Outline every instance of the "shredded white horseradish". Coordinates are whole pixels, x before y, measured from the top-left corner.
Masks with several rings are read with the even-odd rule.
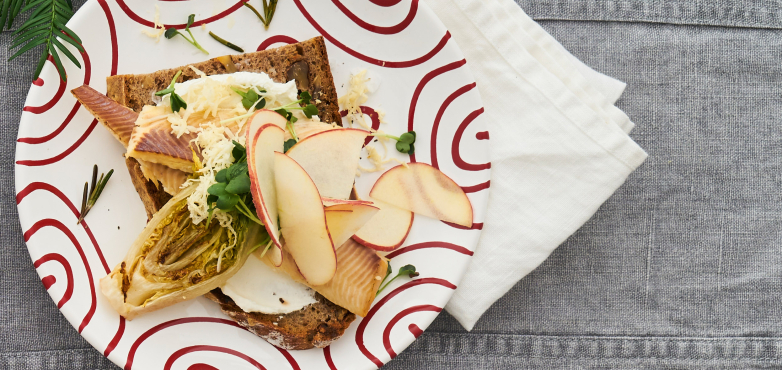
[[[388,150],[385,143],[389,138],[382,136],[384,133],[380,130],[375,130],[367,123],[361,110],[361,106],[367,102],[369,93],[373,90],[370,84],[371,78],[367,77],[368,71],[365,69],[353,75],[352,74],[348,82],[348,90],[346,94],[339,98],[338,102],[341,108],[347,111],[347,115],[348,121],[358,123],[360,126],[374,134],[379,134],[373,142],[379,142],[384,150],[382,155],[371,143],[365,146],[367,153],[366,159],[372,167],[368,168],[359,165],[359,171],[367,172],[378,172],[384,169],[383,165],[391,162],[395,162],[406,165],[406,163],[394,157],[388,157]],[[385,123],[385,111],[375,108],[380,123]],[[361,176],[358,172],[356,176]]]
[[[231,157],[234,146],[233,141],[245,145],[245,125],[255,108],[245,109],[242,103],[242,98],[235,90],[246,92],[252,89],[266,100],[266,107],[272,109],[285,105],[297,100],[298,91],[294,81],[283,84],[274,82],[268,75],[261,73],[238,72],[233,74],[207,76],[193,66],[189,66],[200,78],[175,84],[175,91],[187,103],[187,108],[175,113],[171,110],[170,95],[164,96],[157,107],[166,117],[171,126],[172,133],[178,137],[190,133],[197,133],[197,137],[191,141],[199,150],[201,157],[201,168],[197,169],[193,178],[187,180],[182,187],[196,184],[196,189],[187,199],[187,204],[193,224],[199,224],[209,218],[208,188],[217,183],[215,176],[220,170],[230,167],[237,158]],[[213,212],[213,219],[232,234],[231,243],[222,245],[217,253],[219,272],[223,256],[235,247],[237,234],[231,224],[234,218],[229,214],[216,208]]]
[[[160,41],[160,37],[165,33],[165,29],[164,25],[160,21],[160,10],[158,5],[156,3],[155,8],[154,21],[154,25],[153,30],[143,29],[142,33],[152,38],[156,39],[156,43]]]

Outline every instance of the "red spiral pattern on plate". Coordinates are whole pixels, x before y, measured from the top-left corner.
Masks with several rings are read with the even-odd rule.
[[[253,366],[259,370],[266,370],[266,368],[249,356],[237,351],[228,348],[208,345],[197,345],[195,346],[185,347],[175,352],[169,357],[164,366],[163,370],[171,370],[175,361],[186,354],[197,352],[217,352],[231,355],[240,358]],[[215,369],[212,366],[203,364],[196,364],[203,369]],[[193,366],[190,367],[192,370]]]
[[[491,163],[479,164],[477,165],[468,163],[461,158],[460,151],[460,145],[464,132],[469,125],[471,123],[479,116],[484,113],[484,108],[480,108],[467,116],[457,129],[453,139],[451,148],[453,160],[457,167],[469,171],[479,171],[489,169],[491,168]]]
[[[391,359],[395,358],[397,355],[391,344],[390,337],[391,330],[401,319],[414,313],[427,311],[440,313],[443,308],[432,305],[418,305],[403,310],[393,317],[386,326],[383,333],[383,344]]]
[[[260,44],[256,50],[260,51],[268,49],[272,45],[278,43],[293,44],[298,42],[297,40],[289,36],[283,35],[276,35],[270,37],[266,39]]]
[[[59,221],[54,219],[44,219],[37,222],[24,233],[24,239],[26,243],[36,232],[45,227],[54,227],[63,233],[71,242],[76,249],[81,258],[83,264],[85,268],[91,294],[91,300],[90,307],[87,313],[84,317],[78,329],[79,333],[81,333],[91,320],[96,310],[96,295],[94,287],[94,283],[91,269],[89,263],[82,247],[72,232],[63,224]]]
[[[331,0],[336,5],[338,9],[357,25],[373,33],[385,35],[396,34],[406,29],[412,22],[416,16],[419,4],[419,0],[412,0],[409,12],[405,18],[400,23],[393,26],[377,26],[364,21],[353,13],[339,0]]]
[[[397,303],[404,304],[400,301],[388,304],[391,299],[402,291],[421,284],[434,284],[455,289],[454,285],[442,279],[432,278],[421,278],[407,283],[392,291],[377,301],[370,311],[370,315],[358,324],[356,339],[356,344],[362,353],[376,365],[381,366],[382,362],[369,352],[363,344],[365,334],[367,339],[377,340],[382,339],[385,347],[391,356],[395,356],[395,352],[390,346],[390,330],[394,325],[398,325],[402,318],[419,310],[435,312],[440,308],[432,306],[425,309],[415,306],[396,313],[404,307],[397,308]],[[394,61],[383,60],[370,56],[366,50],[354,49],[348,46],[349,37],[338,39],[327,33],[324,28],[329,28],[335,19],[330,19],[322,25],[315,21],[312,15],[318,15],[315,11],[311,14],[304,7],[301,0],[294,0],[295,5],[311,25],[327,39],[329,48],[336,47],[344,51],[350,56],[366,63],[388,68],[406,68],[419,66],[437,56],[439,60],[455,60],[462,57],[458,55],[452,59],[443,59],[438,55],[442,54],[449,58],[451,54],[440,52],[445,49],[452,50],[456,44],[449,44],[451,33],[429,35],[438,37],[428,38],[420,52],[410,60]],[[118,347],[124,352],[116,355],[127,359],[124,365],[126,369],[132,368],[134,356],[146,339],[163,329],[173,326],[195,321],[204,322],[211,322],[238,327],[234,322],[215,318],[187,318],[168,321],[157,325],[143,333],[139,336],[137,329],[125,334],[126,321],[117,315],[119,321],[117,331],[105,349],[104,355],[109,356],[117,347],[123,340],[126,345]],[[129,23],[135,22],[148,27],[153,27],[152,21],[144,19],[130,9],[129,5],[136,5],[126,0],[117,0],[116,4],[121,10],[127,17],[118,17],[116,25],[111,9],[115,4],[106,0],[97,0],[93,5],[95,10],[99,5],[107,20],[111,45],[111,75],[117,74],[119,55],[117,27],[125,29]],[[389,26],[379,26],[373,22],[366,19],[361,19],[351,11],[350,2],[346,0],[331,0],[336,6],[353,23],[369,32],[387,35],[396,34],[408,28],[421,12],[419,8],[419,0],[410,0],[410,9],[405,17],[400,23]],[[426,74],[421,81],[414,80],[409,84],[410,88],[416,86],[411,102],[408,120],[408,125],[413,126],[415,113],[421,93],[431,80],[442,74],[459,68],[465,65],[466,61],[460,60],[445,65]],[[39,160],[30,160],[20,156],[19,166],[41,166],[56,163],[67,157],[83,144],[97,125],[97,121],[93,121],[75,142],[61,153],[47,159]],[[452,142],[451,153],[457,167],[463,170],[478,170],[473,166],[482,166],[478,164],[468,163],[462,159],[458,147],[462,144],[469,145],[460,141],[464,138],[464,133],[475,118],[473,114],[464,119],[457,133],[458,137]],[[80,106],[74,106],[66,116],[64,120],[53,133],[37,138],[22,138],[18,141],[25,144],[42,144],[48,142],[66,132],[72,138],[76,137],[71,130],[64,130],[75,118]],[[391,253],[388,257],[392,257],[422,249],[446,249],[468,257],[472,253],[466,248],[443,242],[417,243]],[[45,190],[54,194],[64,202],[77,218],[79,210],[58,190],[54,186],[43,183],[31,183],[17,194],[17,203],[21,202],[25,197],[36,190]],[[203,346],[192,346],[185,349],[179,349],[171,355],[169,368],[176,367],[176,361],[187,353],[208,352],[214,350],[220,352],[219,347],[231,351],[236,350],[222,347],[220,343],[203,343]],[[196,21],[194,25],[206,24],[224,18],[240,8],[244,1],[238,1],[229,8],[214,16]],[[292,43],[297,41],[289,36],[280,35],[266,38],[257,49],[262,50],[272,47],[276,43]],[[367,323],[374,318],[375,321],[391,319],[389,323],[376,323],[386,327],[388,335],[380,339],[380,333],[366,333]],[[82,226],[93,244],[106,272],[110,271],[96,240],[86,223]],[[373,129],[379,129],[380,123],[376,112],[371,107],[361,107],[362,113],[370,117]],[[61,276],[46,275],[42,279],[42,283],[49,288],[55,283],[63,283],[66,279]],[[381,7],[391,7],[403,2],[400,0],[369,0],[373,5]],[[293,354],[283,350],[279,350],[294,370],[300,369]],[[323,352],[329,369],[334,370],[336,367],[332,358],[333,352],[329,346]],[[196,363],[189,366],[189,370],[216,370],[214,366],[201,363]],[[64,93],[65,86],[59,86],[50,82],[49,91],[58,90],[60,95],[51,105],[55,106],[60,98]],[[409,332],[417,338],[423,331],[414,323],[408,326]],[[467,191],[479,191],[488,187],[488,181],[486,183],[468,187],[462,187]],[[436,110],[437,106],[433,106],[427,101],[427,106],[418,107],[420,114],[429,114],[424,109]],[[483,131],[476,134],[476,140],[488,140],[488,132]],[[445,97],[451,92],[433,91],[426,94],[435,93]],[[458,124],[458,122],[441,122],[444,130],[446,126]],[[64,295],[58,303],[59,307],[68,302]],[[175,25],[167,25],[167,27],[184,28],[184,23]],[[450,102],[440,105],[440,110],[444,112]],[[476,223],[471,229],[482,229],[482,224]],[[436,137],[438,127],[433,127],[432,137]],[[95,322],[106,323],[106,317],[99,320],[96,317]],[[35,81],[36,86],[42,85],[44,80]],[[386,307],[382,314],[378,314],[380,307]],[[43,220],[33,226],[42,227],[40,222],[52,222]],[[419,122],[419,130],[423,130],[422,126],[429,126]],[[105,314],[103,305],[98,313]],[[108,44],[102,47],[108,54]],[[433,155],[433,164],[437,164],[437,158]],[[84,251],[81,252],[82,258],[86,262]],[[94,297],[96,291],[94,286],[91,290]],[[46,263],[39,259],[38,265]],[[101,344],[94,343],[99,349]],[[460,84],[469,83],[469,79]],[[452,132],[453,128],[448,128],[448,132]],[[312,30],[305,24],[305,29]],[[342,352],[337,359],[341,360]],[[344,18],[336,17],[344,22]],[[74,280],[67,277],[68,282]],[[128,49],[123,49],[127,55]],[[90,64],[86,59],[84,64]],[[294,8],[290,6],[286,11]],[[335,347],[341,350],[342,346]],[[88,67],[87,74],[91,72]],[[278,364],[275,368],[282,367]],[[456,76],[462,76],[462,72]],[[442,120],[442,112],[439,119]],[[84,303],[86,308],[86,298]]]
[[[451,38],[451,34],[447,31],[438,44],[433,47],[429,52],[422,56],[408,61],[385,61],[368,56],[358,51],[347,46],[328,33],[310,14],[302,4],[300,0],[293,0],[301,12],[311,25],[325,38],[337,47],[354,57],[365,62],[382,67],[391,68],[406,68],[419,65],[429,60],[440,52]]]
[[[74,288],[74,281],[72,268],[66,258],[57,253],[50,253],[43,256],[34,262],[34,266],[36,269],[45,263],[52,261],[56,261],[58,263],[64,268],[66,275],[66,289],[62,297],[57,304],[58,309],[62,308],[64,304],[68,302],[72,296]],[[43,282],[47,291],[56,280],[57,279],[50,275],[41,280],[43,281],[48,278],[52,278],[50,284]]]
[[[153,335],[162,330],[174,326],[192,323],[217,323],[236,327],[244,330],[244,328],[234,321],[230,320],[210,317],[187,317],[189,318],[184,318],[172,320],[159,324],[146,331],[137,338],[131,346],[124,368],[126,370],[131,370],[133,365],[135,355],[138,349],[143,343],[145,341]]]
[[[457,286],[445,280],[437,278],[420,278],[401,285],[375,303],[369,311],[365,318],[360,322],[357,328],[355,340],[360,351],[371,361],[377,366],[379,367],[383,366],[383,362],[373,355],[365,346],[363,336],[368,324],[379,309],[394,297],[402,292],[419,285],[431,284],[443,286],[455,290]]]
[[[47,102],[40,106],[24,106],[23,111],[29,112],[35,114],[40,114],[45,112],[49,110],[56,105],[56,104],[64,94],[66,87],[66,83],[63,79],[59,78],[59,84],[58,89],[53,97]],[[53,64],[53,60],[50,55],[46,60]],[[40,80],[43,86],[43,81],[41,77],[36,81]]]
[[[386,258],[391,259],[400,255],[417,250],[426,249],[430,249],[434,248],[439,249],[444,249],[451,250],[464,255],[471,256],[473,255],[473,252],[468,249],[458,245],[450,243],[438,241],[434,241],[432,242],[426,242],[410,245],[396,250],[386,255]]]
[[[203,24],[208,24],[221,19],[231,14],[243,6],[244,3],[250,0],[241,0],[229,8],[213,16],[203,19],[194,21],[190,27],[194,27],[200,26]],[[132,20],[147,27],[154,28],[154,22],[143,18],[131,10],[124,0],[115,0],[124,13]],[[164,24],[163,27],[168,28],[183,29],[187,26],[186,22],[181,24]]]
[[[361,113],[365,115],[369,116],[372,123],[371,126],[372,130],[377,131],[380,126],[380,121],[378,113],[372,108],[367,106],[360,106]],[[364,146],[365,146],[373,140],[373,136],[369,136],[365,139]],[[344,111],[340,111],[340,114],[343,118],[347,116],[348,112],[347,110],[342,110]]]

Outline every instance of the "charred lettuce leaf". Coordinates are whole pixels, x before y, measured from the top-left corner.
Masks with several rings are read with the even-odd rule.
[[[156,213],[130,248],[124,260],[100,281],[101,290],[118,313],[130,321],[138,315],[200,296],[221,285],[241,268],[249,255],[267,236],[264,227],[253,222],[237,212],[233,212],[230,228],[222,226],[217,222],[193,224],[187,206],[187,198],[195,189],[195,185],[183,190]]]

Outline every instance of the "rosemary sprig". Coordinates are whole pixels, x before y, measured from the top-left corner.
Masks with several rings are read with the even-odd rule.
[[[10,29],[16,17],[20,14],[32,10],[29,18],[20,28],[13,32],[14,38],[11,42],[10,50],[18,48],[14,54],[8,59],[9,61],[39,46],[44,45],[34,75],[34,79],[38,78],[48,57],[51,56],[60,77],[64,82],[68,79],[60,55],[64,56],[80,69],[81,65],[72,52],[66,48],[65,43],[72,44],[79,52],[84,53],[81,39],[65,25],[73,15],[73,8],[70,0],[0,0],[0,29]]]
[[[236,51],[240,52],[244,52],[244,50],[240,47],[218,36],[211,31],[210,30],[209,34],[212,38],[224,45]]]
[[[98,166],[94,164],[91,183],[91,187],[85,182],[83,194],[83,198],[79,217],[77,221],[77,225],[81,223],[91,209],[95,204],[113,173],[113,169],[109,171],[107,175],[101,174],[99,180],[97,176],[98,170]]]
[[[252,10],[265,26],[266,29],[268,29],[276,10],[278,0],[263,0],[263,10],[265,17],[260,14],[256,8],[249,4],[249,1],[242,4]]]

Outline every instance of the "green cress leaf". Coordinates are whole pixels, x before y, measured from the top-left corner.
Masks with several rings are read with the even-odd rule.
[[[224,211],[228,211],[234,208],[239,201],[240,197],[236,195],[232,194],[228,194],[219,197],[216,204],[217,208]]]
[[[318,115],[319,112],[317,106],[316,106],[312,104],[308,104],[303,110],[304,114],[308,117],[306,118],[312,118],[312,116],[317,115]]]
[[[400,141],[403,142],[410,144],[412,144],[415,142],[416,138],[415,134],[410,132],[400,135]]]
[[[258,102],[255,107],[257,111],[264,108],[266,104],[266,102],[265,98],[261,98],[259,102]]]
[[[245,172],[230,181],[226,187],[224,188],[226,192],[237,195],[244,194],[249,192],[251,186],[250,179],[247,173]]]
[[[217,195],[212,195],[210,194],[207,198],[207,202],[211,208],[213,203],[217,201],[218,197]]]
[[[212,185],[207,189],[208,194],[213,195],[220,197],[227,195],[231,195],[226,192],[226,188],[227,184],[225,183],[217,183]]]
[[[234,146],[234,148],[232,151],[232,155],[235,162],[240,161],[246,159],[246,148],[242,145],[234,140],[233,142]]]
[[[165,31],[164,35],[167,39],[171,39],[180,33],[178,31],[174,28],[169,28]]]
[[[306,91],[304,91],[299,94],[299,98],[302,100],[300,101],[306,105],[309,104],[311,100],[311,95]]]
[[[399,152],[404,153],[409,153],[411,148],[410,144],[400,141],[399,140],[396,144],[396,148]]]
[[[227,183],[228,181],[227,176],[228,172],[228,168],[227,168],[220,170],[215,176],[215,180],[219,183]]]
[[[188,17],[187,26],[185,27],[189,29],[194,22],[195,14],[190,14]]]
[[[287,152],[290,148],[296,144],[296,140],[294,139],[290,139],[284,142],[284,153],[288,153]]]
[[[233,164],[230,168],[229,166],[228,171],[226,177],[229,182],[243,174],[246,174],[248,171],[247,161],[243,161]]]
[[[411,278],[413,278],[419,275],[416,271],[416,270],[415,266],[411,265],[405,265],[398,271],[398,275],[407,275]]]

